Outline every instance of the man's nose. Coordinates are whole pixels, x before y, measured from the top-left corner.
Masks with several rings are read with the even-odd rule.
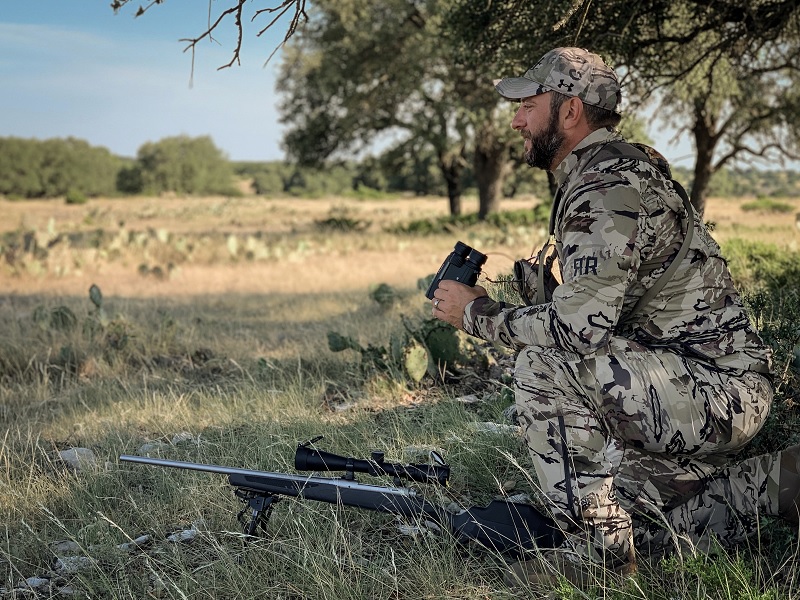
[[[516,130],[520,130],[524,128],[526,124],[526,121],[523,116],[523,110],[521,106],[520,107],[512,120],[511,125],[512,129]]]

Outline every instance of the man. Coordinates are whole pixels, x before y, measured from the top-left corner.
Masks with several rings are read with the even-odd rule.
[[[542,561],[514,564],[514,576],[534,584],[552,581],[556,570],[577,584],[586,583],[593,562],[625,575],[636,571],[635,551],[662,551],[677,540],[700,544],[711,532],[724,543],[738,543],[756,530],[759,514],[781,514],[797,523],[800,451],[796,448],[734,464],[733,457],[760,431],[772,401],[771,353],[749,322],[717,245],[652,157],[626,143],[613,129],[619,122],[620,85],[614,71],[596,55],[579,48],[559,48],[549,52],[521,77],[499,80],[495,87],[503,97],[521,102],[511,126],[522,135],[528,164],[553,172],[558,188],[550,223],[563,280],[545,301],[525,307],[492,301],[484,289],[442,280],[432,301],[434,316],[485,340],[499,342],[518,351],[514,379],[517,412],[535,466],[537,479],[568,541]]]

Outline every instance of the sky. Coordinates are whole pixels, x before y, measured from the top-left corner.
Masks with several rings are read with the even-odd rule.
[[[107,0],[0,0],[0,136],[42,139],[74,137],[105,148],[118,155],[134,157],[142,144],[180,135],[195,137],[208,135],[230,160],[266,161],[283,159],[277,89],[280,51],[265,65],[268,57],[279,46],[288,26],[288,14],[260,38],[255,34],[269,22],[265,19],[251,23],[247,17],[240,64],[219,70],[232,59],[236,33],[231,22],[218,36],[218,43],[205,40],[197,46],[192,76],[192,57],[181,38],[194,37],[206,30],[209,3],[203,0],[167,0],[135,18],[136,9],[151,0],[133,0],[116,15]],[[675,165],[689,166],[693,163],[690,143],[670,144],[671,132],[661,129],[650,132],[659,150]]]
[[[178,39],[197,36],[205,30],[208,20],[208,3],[201,0],[168,0],[135,18],[136,9],[150,0],[133,0],[116,15],[107,0],[0,0],[0,136],[42,139],[73,137],[107,148],[117,155],[134,157],[142,144],[180,135],[195,137],[208,135],[231,160],[277,160],[285,157],[280,145],[282,132],[277,107],[276,83],[280,58],[279,53],[265,66],[268,56],[279,46],[288,25],[288,16],[260,38],[255,35],[268,21],[246,22],[250,29],[243,42],[241,65],[217,70],[231,60],[235,40],[232,22],[217,43],[206,41],[198,45],[192,77],[192,55]]]

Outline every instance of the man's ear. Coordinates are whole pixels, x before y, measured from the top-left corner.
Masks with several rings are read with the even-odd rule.
[[[583,118],[584,116],[583,103],[578,97],[570,97],[561,105],[561,117],[565,129],[571,129],[577,127]]]

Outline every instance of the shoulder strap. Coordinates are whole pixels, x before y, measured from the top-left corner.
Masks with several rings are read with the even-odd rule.
[[[643,309],[642,308],[654,299],[676,272],[688,252],[694,232],[694,211],[687,193],[681,184],[672,177],[666,160],[653,160],[649,154],[642,149],[646,147],[625,142],[610,142],[605,144],[583,168],[587,170],[599,163],[616,158],[626,158],[639,160],[653,164],[670,180],[681,199],[687,216],[686,223],[686,230],[682,244],[669,266],[653,284],[638,300],[628,315],[628,320]],[[557,202],[554,202],[551,218],[550,234],[553,235]],[[543,280],[540,261],[540,269],[538,287],[543,288]]]
[[[651,287],[646,290],[638,300],[627,317],[630,318],[638,313],[645,306],[656,297],[666,284],[673,276],[688,252],[694,233],[694,211],[687,193],[681,184],[673,179],[672,182],[676,191],[682,199],[687,216],[686,230],[683,242],[677,253],[668,267],[654,283]]]

